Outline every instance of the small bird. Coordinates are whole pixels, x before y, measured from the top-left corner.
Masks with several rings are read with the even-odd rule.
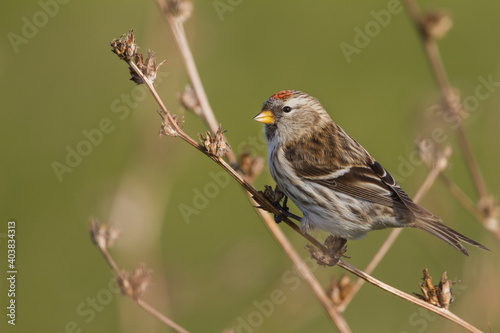
[[[317,99],[303,92],[292,90],[287,90],[276,93],[266,100],[261,112],[253,119],[265,124],[265,138],[268,150],[268,161],[270,172],[278,187],[302,211],[301,226],[302,230],[320,229],[345,239],[359,239],[369,231],[388,228],[414,227],[424,230],[443,240],[468,256],[467,250],[461,245],[461,241],[487,250],[487,248],[444,225],[440,218],[415,203],[400,187],[389,173],[357,142],[333,121]]]

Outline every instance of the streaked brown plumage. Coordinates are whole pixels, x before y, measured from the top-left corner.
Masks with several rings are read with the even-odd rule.
[[[307,229],[318,228],[345,239],[358,239],[371,230],[393,227],[413,227],[422,229],[445,241],[467,255],[467,250],[462,246],[461,241],[487,250],[484,246],[464,236],[441,223],[440,219],[411,200],[390,175],[369,153],[332,120],[317,99],[298,91],[288,90],[277,93],[266,100],[261,112],[253,119],[265,123],[265,136],[268,149],[268,159],[271,175],[283,193],[292,200],[303,213],[301,227]]]

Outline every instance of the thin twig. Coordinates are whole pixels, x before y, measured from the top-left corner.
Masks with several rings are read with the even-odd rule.
[[[140,298],[136,300],[136,301],[139,306],[147,312],[151,314],[151,315],[155,317],[166,325],[170,327],[176,331],[180,333],[188,333],[190,332],[186,330],[174,322],[169,318],[165,316],[150,305]]]
[[[347,323],[343,317],[333,304],[326,294],[323,288],[316,278],[291,245],[288,240],[271,215],[258,208],[257,212],[264,222],[269,231],[271,232],[276,240],[292,262],[303,279],[307,282],[329,315],[331,319],[337,327],[341,333],[346,333],[351,331]],[[258,203],[249,196],[250,201],[251,200],[256,204]]]
[[[124,281],[127,281],[127,285],[130,285],[127,279],[127,275],[120,270],[107,249],[107,241],[104,240],[103,235],[99,231],[100,226],[95,222],[90,222],[90,228],[92,239],[112,270],[119,285],[123,295],[129,296],[142,308],[147,312],[177,332],[182,333],[190,333],[188,331],[158,311],[137,295],[132,296],[129,292],[125,292]]]
[[[399,236],[403,229],[398,227],[397,229],[393,229],[380,248],[366,267],[364,271],[367,274],[371,274],[381,261]],[[418,203],[435,181],[441,170],[438,166],[434,166],[429,173],[423,183],[418,190],[414,198],[414,202]],[[348,305],[363,285],[365,281],[360,277],[353,285],[349,292],[338,306],[339,311],[344,312]]]
[[[356,275],[360,277],[370,283],[401,298],[406,300],[428,310],[437,314],[455,323],[472,332],[481,333],[482,331],[478,329],[454,314],[448,310],[441,308],[409,295],[399,290],[376,279],[345,262],[343,260],[339,260],[338,265],[339,266]]]
[[[459,100],[455,96],[445,71],[437,44],[434,39],[426,32],[422,22],[420,10],[415,0],[405,0],[406,8],[417,29],[422,40],[422,43],[430,66],[436,80],[447,109],[458,118],[461,113],[463,108]],[[479,197],[481,199],[488,197],[488,191],[485,183],[475,159],[469,144],[461,121],[459,121],[457,128],[457,135],[460,148]]]
[[[479,206],[485,203],[488,203],[487,209],[477,211],[482,217],[478,219],[486,229],[492,232],[499,242],[500,240],[500,231],[498,227],[498,207],[492,202],[488,192],[486,184],[483,179],[477,163],[467,138],[462,122],[461,115],[464,108],[459,99],[455,95],[447,77],[437,44],[434,38],[427,33],[423,23],[420,9],[416,1],[412,0],[405,0],[406,8],[418,31],[430,66],[439,88],[445,104],[445,109],[459,120],[456,128],[458,143],[479,198]]]
[[[473,216],[474,216],[476,220],[480,222],[485,226],[489,225],[487,219],[491,217],[485,216],[479,211],[477,207],[469,197],[451,180],[444,174],[440,174],[440,179],[448,188],[450,192],[461,205],[463,207]],[[495,220],[494,227],[487,228],[495,237],[498,242],[500,242],[500,231],[498,228],[494,228],[498,225]]]
[[[168,9],[167,1],[163,0],[156,0],[156,1],[162,12],[165,19],[170,27],[170,29],[183,60],[187,72],[195,92],[200,104],[202,118],[206,123],[208,128],[214,133],[216,132],[219,125],[216,119],[203,86],[200,76],[185,33],[182,21],[173,16]],[[233,165],[236,163],[236,158],[231,151],[227,151],[226,156],[230,164]]]
[[[483,217],[477,209],[477,207],[471,199],[467,195],[467,194],[462,191],[446,174],[442,173],[439,177],[440,181],[447,187],[450,192],[460,204],[463,207],[472,215],[479,221],[483,221]]]

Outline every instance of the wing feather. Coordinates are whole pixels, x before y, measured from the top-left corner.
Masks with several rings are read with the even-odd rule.
[[[366,150],[349,136],[337,125],[318,132],[305,140],[298,140],[284,147],[285,157],[292,166],[299,177],[322,185],[330,189],[355,197],[385,206],[392,207],[406,208],[415,214],[421,216],[437,218],[429,212],[413,202],[409,196],[402,190],[391,175],[376,161],[370,156]],[[352,143],[350,147],[345,147],[345,141]],[[329,142],[324,142],[326,136]]]

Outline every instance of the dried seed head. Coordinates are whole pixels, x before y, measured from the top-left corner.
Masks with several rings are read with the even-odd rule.
[[[456,283],[453,281],[451,281],[447,279],[447,275],[445,271],[442,276],[441,280],[437,288],[438,290],[438,296],[440,307],[447,309],[449,308],[449,306],[454,299],[453,294],[451,290],[451,287]]]
[[[334,274],[331,281],[330,287],[327,292],[329,297],[335,305],[340,305],[349,293],[352,288],[352,284],[350,278],[346,275],[342,275],[338,281],[337,278]]]
[[[168,117],[164,116],[159,110],[158,112],[163,119],[159,134],[160,134],[160,136],[166,135],[164,136],[176,136],[179,134],[178,133],[174,126],[173,127],[171,123],[168,118]],[[174,115],[171,115],[172,120],[176,123],[177,127],[182,128],[181,123],[183,123],[183,118],[179,118],[176,114],[172,114]]]
[[[449,92],[449,102],[442,101],[444,111],[455,120],[460,121],[468,117],[468,113],[464,108],[461,102],[461,94],[460,90],[456,88],[452,88]]]
[[[448,310],[450,304],[454,301],[454,296],[451,287],[456,283],[447,279],[446,271],[444,272],[441,279],[439,284],[434,286],[432,283],[432,278],[429,274],[428,270],[424,268],[423,275],[423,283],[419,285],[423,295],[415,294],[415,295],[425,301],[429,303]]]
[[[497,233],[499,229],[499,224],[498,220],[500,208],[497,204],[495,198],[488,196],[480,199],[478,205],[478,209],[482,215],[485,219],[485,225],[487,229]]]
[[[188,85],[187,83],[183,92],[179,93],[178,97],[182,105],[185,109],[193,111],[196,115],[201,116],[202,112],[200,104],[197,96],[196,93],[189,83]]]
[[[143,59],[143,55],[137,52],[139,47],[135,44],[134,33],[132,28],[126,36],[122,35],[119,39],[115,39],[111,41],[112,51],[113,52],[118,55],[120,59],[124,60],[130,65],[129,69],[131,76],[131,80],[138,84],[144,83],[140,75],[137,73],[132,64],[134,62],[139,70],[150,83],[153,84],[160,66],[166,62],[166,59],[157,66],[153,51],[149,51],[145,61]]]
[[[346,243],[346,239],[345,239],[331,235],[326,238],[324,245],[328,248],[326,253],[321,250],[310,245],[307,245],[306,248],[311,254],[311,258],[315,259],[319,265],[326,266],[335,266],[346,251],[347,249]]]
[[[152,273],[151,269],[146,269],[145,264],[140,264],[132,273],[124,271],[117,277],[117,281],[123,294],[134,298],[135,299],[139,299],[145,291],[148,285],[150,277]]]
[[[204,137],[200,134],[198,134],[199,141],[204,147],[208,153],[217,157],[220,158],[228,151],[231,149],[229,145],[226,141],[224,135],[226,131],[222,131],[221,127],[220,125],[214,137],[212,135],[208,130],[206,133],[206,137]]]
[[[187,20],[191,15],[193,10],[193,4],[188,0],[167,0],[167,7],[170,14],[174,17],[181,22],[183,22]]]
[[[449,146],[445,147],[444,150],[440,150],[433,141],[425,139],[418,137],[416,143],[416,147],[420,157],[429,168],[437,168],[440,172],[446,169],[448,165],[448,161],[452,153],[452,148]]]
[[[135,62],[137,66],[144,76],[153,84],[156,78],[158,70],[167,60],[162,61],[157,67],[156,65],[156,61],[154,56],[154,52],[148,50],[148,55],[145,61],[143,59],[143,55],[139,53],[135,55]],[[144,83],[142,79],[135,71],[132,67],[128,67],[131,75],[131,80],[135,82],[136,84],[140,84]]]
[[[451,28],[453,26],[453,22],[450,16],[446,13],[442,11],[438,10],[434,10],[423,14],[422,19],[422,25],[425,32],[428,36],[436,40],[443,38]]]
[[[246,153],[241,154],[240,159],[240,164],[239,162],[241,173],[245,177],[247,181],[252,182],[254,178],[258,176],[262,170],[264,166],[264,160],[261,156],[253,157],[250,154],[245,152]]]
[[[128,62],[133,60],[137,53],[138,47],[135,43],[134,32],[132,28],[127,34],[122,34],[119,39],[114,39],[111,41],[112,51],[119,56],[119,58]]]
[[[101,249],[106,249],[111,246],[118,237],[120,232],[117,228],[113,227],[109,228],[106,224],[99,225],[98,220],[91,219],[89,222],[89,228],[91,236],[93,243],[97,245]]]

